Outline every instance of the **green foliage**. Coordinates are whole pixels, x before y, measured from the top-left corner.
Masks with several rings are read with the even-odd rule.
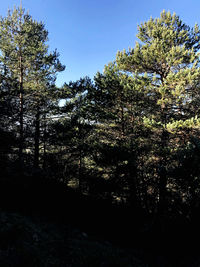
[[[159,179],[156,186],[159,193],[158,198],[163,210],[167,200],[167,194],[172,190],[171,185],[171,169],[175,168],[176,164],[173,155],[178,151],[181,142],[189,143],[188,136],[188,131],[190,132],[189,136],[196,135],[199,130],[199,80],[200,76],[199,59],[199,51],[200,32],[197,25],[192,29],[183,23],[177,15],[163,11],[158,19],[152,19],[138,26],[138,37],[141,42],[137,42],[134,48],[122,52],[118,52],[116,60],[118,68],[124,73],[126,73],[137,80],[143,80],[143,91],[149,101],[143,102],[143,107],[149,112],[144,112],[142,116],[144,127],[146,127],[151,131],[149,135],[149,141],[152,143],[150,157],[154,161],[157,170],[155,174]]]
[[[190,206],[194,205],[192,199],[196,197],[199,190],[199,171],[197,164],[199,159],[198,146],[200,119],[200,66],[199,57],[200,31],[198,25],[191,28],[182,22],[178,15],[163,11],[159,17],[138,25],[138,40],[134,47],[117,53],[116,60],[106,65],[103,72],[96,74],[93,81],[88,77],[66,83],[60,89],[55,86],[56,74],[65,68],[60,62],[58,51],[48,52],[48,33],[43,24],[36,21],[21,8],[16,8],[6,16],[0,19],[0,81],[1,143],[5,142],[8,148],[1,144],[1,149],[4,155],[1,166],[10,160],[15,161],[18,150],[23,156],[23,165],[36,171],[43,170],[48,177],[76,187],[82,193],[109,200],[110,202],[125,203],[139,209],[143,209],[149,213],[166,213],[172,211],[177,214],[185,210],[185,202]],[[188,163],[191,159],[194,163],[193,168],[195,172],[191,171]],[[60,99],[66,102],[60,107]]]
[[[23,72],[24,78],[28,79],[31,67],[33,68],[34,61],[38,59],[41,53],[46,54],[48,47],[44,44],[47,40],[48,32],[44,29],[44,25],[33,20],[31,16],[25,13],[25,10],[21,8],[14,8],[13,12],[9,11],[7,17],[1,18],[0,25],[0,34],[1,40],[0,44],[1,56],[1,62],[8,67],[8,73],[13,77],[11,78],[19,80],[19,58],[22,57]]]
[[[43,23],[36,21],[21,7],[8,12],[8,16],[0,18],[0,49],[1,53],[0,57],[1,71],[1,85],[3,85],[7,94],[8,98],[15,107],[10,116],[15,116],[15,122],[13,126],[13,131],[16,131],[19,139],[19,159],[22,166],[27,149],[30,150],[30,145],[32,141],[34,144],[34,152],[35,164],[38,168],[40,151],[41,133],[41,117],[43,117],[43,122],[50,104],[55,100],[56,91],[55,88],[56,72],[64,70],[64,69],[59,60],[59,54],[55,51],[49,54],[47,45],[48,37],[48,33]],[[31,132],[35,132],[34,139],[32,134],[30,135]],[[33,123],[35,127],[33,128]]]

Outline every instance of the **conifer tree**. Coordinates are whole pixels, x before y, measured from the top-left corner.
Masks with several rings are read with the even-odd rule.
[[[134,206],[139,206],[139,187],[137,183],[137,171],[136,162],[138,158],[139,149],[138,140],[138,130],[142,133],[140,115],[144,111],[143,107],[139,104],[140,100],[143,96],[141,84],[126,74],[120,72],[115,63],[109,63],[105,68],[103,73],[97,73],[94,78],[95,82],[95,86],[88,91],[88,97],[90,100],[91,112],[95,123],[93,124],[95,133],[93,139],[93,159],[96,164],[96,172],[101,169],[101,176],[105,177],[111,188],[111,184],[116,197],[117,196],[127,200]]]
[[[65,170],[64,174],[65,178],[69,182],[71,178],[75,181],[81,193],[82,192],[85,184],[84,178],[86,177],[85,172],[86,168],[85,163],[85,159],[88,155],[88,137],[90,134],[93,127],[90,123],[91,116],[90,111],[90,107],[89,102],[87,96],[87,92],[90,91],[93,86],[92,80],[88,77],[84,77],[74,82],[64,83],[63,88],[59,91],[61,99],[65,99],[65,104],[60,109],[59,118],[54,124],[54,130],[57,137],[56,150],[60,149],[59,153],[61,161],[65,160],[64,161],[65,166]]]
[[[158,207],[159,211],[163,212],[166,206],[167,196],[169,185],[169,171],[172,167],[172,154],[176,152],[182,139],[188,141],[186,132],[190,129],[199,128],[199,98],[200,94],[199,87],[200,72],[199,63],[200,31],[197,24],[192,29],[183,23],[177,15],[169,12],[163,11],[158,19],[152,19],[138,26],[138,37],[140,41],[136,43],[135,47],[131,48],[127,51],[118,52],[116,60],[118,66],[121,70],[130,74],[137,79],[143,80],[145,83],[143,88],[144,94],[155,104],[152,106],[148,106],[148,102],[143,103],[144,107],[148,107],[149,112],[143,115],[144,124],[152,130],[153,135],[149,136],[154,144],[154,162],[156,158],[157,164],[155,176],[159,178],[158,193],[159,202]]]
[[[28,98],[31,98],[30,105],[30,109],[32,113],[35,116],[34,121],[35,130],[34,139],[34,166],[37,167],[39,166],[39,152],[41,129],[41,119],[43,116],[43,122],[46,113],[49,113],[49,109],[48,106],[51,106],[51,103],[56,102],[57,104],[59,97],[58,89],[55,85],[56,77],[56,73],[64,70],[65,67],[60,63],[59,59],[59,55],[56,51],[52,53],[48,53],[46,50],[46,53],[39,55],[39,57],[34,59],[33,64],[33,68],[31,68],[29,75],[29,91]]]
[[[24,137],[25,119],[25,106],[30,104],[30,99],[37,104],[36,121],[35,126],[35,164],[38,165],[39,133],[39,107],[40,101],[37,101],[39,97],[45,99],[45,92],[52,82],[55,82],[56,72],[64,69],[64,66],[61,65],[58,58],[58,54],[56,51],[52,53],[48,54],[48,47],[47,43],[48,39],[48,33],[44,26],[44,24],[36,21],[20,6],[20,8],[14,8],[13,12],[9,11],[7,17],[0,19],[0,41],[1,61],[3,66],[6,66],[7,72],[7,77],[17,82],[16,90],[18,93],[18,98],[17,102],[19,107],[19,161],[23,164],[23,151],[25,143]]]

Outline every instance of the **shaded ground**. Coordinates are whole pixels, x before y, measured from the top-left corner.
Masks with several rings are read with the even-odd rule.
[[[146,249],[123,248],[95,235],[86,233],[79,229],[73,226],[49,221],[36,217],[25,216],[18,213],[0,211],[0,267],[20,267],[24,266],[29,267],[114,267],[188,267],[200,267],[200,256],[197,252],[191,255],[185,251],[179,252],[175,250],[176,258],[173,259],[171,255],[161,253],[159,248],[157,252],[153,249]]]
[[[200,267],[200,248],[197,244],[200,238],[199,221],[198,216],[190,224],[181,217],[174,220],[167,216],[159,222],[150,217],[146,217],[141,211],[123,206],[113,206],[108,202],[84,196],[67,188],[63,185],[49,180],[35,178],[30,180],[26,177],[14,177],[0,180],[0,267],[83,267],[174,267]]]
[[[148,266],[143,263],[134,255],[133,251],[121,249],[112,245],[108,242],[100,240],[96,240],[85,233],[75,228],[69,226],[64,226],[60,224],[52,223],[20,215],[16,213],[0,212],[0,267],[20,267],[24,266],[29,267],[68,267],[72,266],[103,267],[115,267]]]

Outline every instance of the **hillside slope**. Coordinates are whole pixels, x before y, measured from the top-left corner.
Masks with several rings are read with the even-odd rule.
[[[83,266],[92,267],[132,267],[130,266],[139,267],[147,266],[134,256],[133,255],[132,251],[121,249],[112,245],[108,242],[100,240],[90,236],[80,230],[68,225],[66,226],[56,223],[48,222],[44,220],[33,217],[24,216],[17,213],[6,212],[0,211],[0,267],[20,267],[24,266],[29,267],[79,267]]]

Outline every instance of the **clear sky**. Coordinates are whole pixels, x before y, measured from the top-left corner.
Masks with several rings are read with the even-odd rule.
[[[57,84],[59,86],[71,80],[74,81],[81,77],[88,76],[93,77],[97,71],[103,72],[104,65],[114,60],[118,50],[126,49],[134,46],[136,40],[137,28],[138,24],[147,20],[151,17],[159,17],[160,13],[163,9],[176,13],[187,24],[192,27],[196,23],[200,24],[200,0],[107,0],[22,0],[23,7],[28,10],[34,19],[44,22],[49,33],[49,47],[52,52],[56,47],[60,55],[60,60],[66,66],[66,70],[58,75]],[[12,8],[20,5],[20,0],[1,0],[0,7],[0,16],[6,16],[8,8]]]

